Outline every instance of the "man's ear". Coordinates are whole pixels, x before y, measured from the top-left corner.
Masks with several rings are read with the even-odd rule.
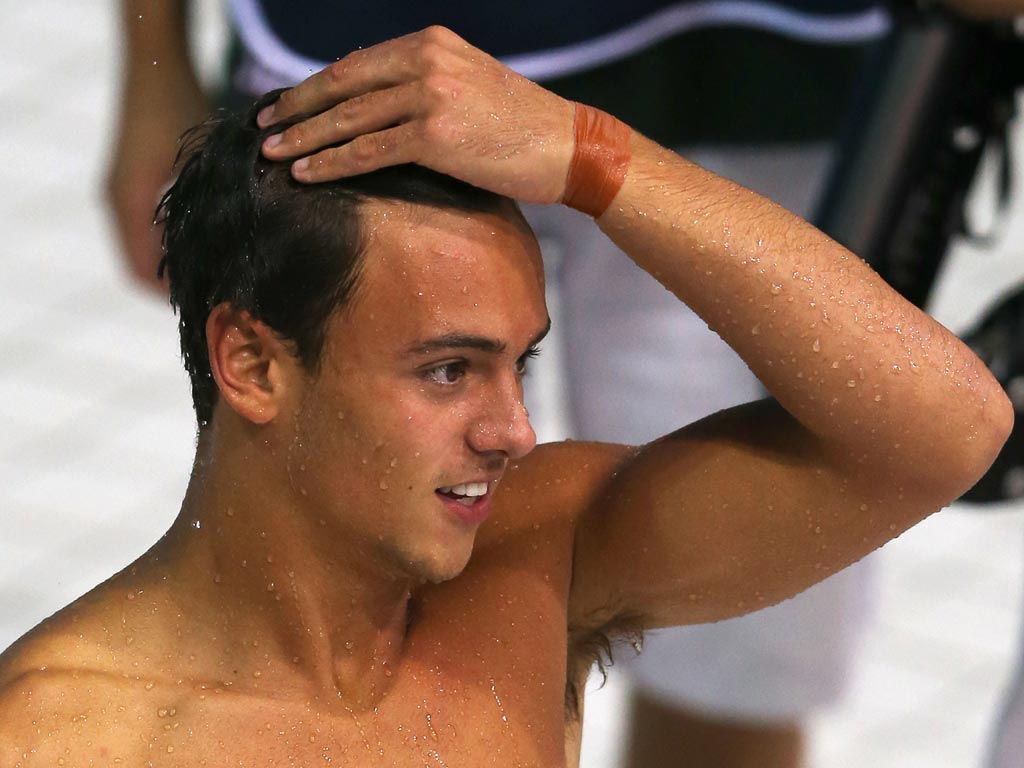
[[[295,363],[290,353],[269,327],[254,318],[247,312],[224,302],[213,308],[206,322],[206,334],[211,370],[220,391],[220,397],[245,419],[256,424],[266,424],[273,420],[280,412],[287,387],[286,369]]]

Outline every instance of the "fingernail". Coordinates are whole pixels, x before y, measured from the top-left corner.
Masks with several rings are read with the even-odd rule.
[[[293,174],[297,176],[302,175],[310,168],[310,162],[308,158],[302,158],[293,163],[292,168]]]
[[[271,104],[261,109],[257,116],[257,124],[261,127],[265,127],[271,124],[273,121],[274,112],[275,108],[275,104]]]
[[[263,150],[271,150],[282,142],[282,136],[279,132],[269,137],[264,141],[263,146]]]

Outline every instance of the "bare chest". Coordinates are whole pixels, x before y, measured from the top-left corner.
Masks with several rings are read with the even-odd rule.
[[[165,716],[146,741],[144,764],[156,766],[319,766],[332,764],[346,766],[487,766],[552,768],[565,765],[567,729],[563,717],[543,700],[524,704],[504,681],[496,680],[481,687],[440,689],[436,684],[427,689],[403,691],[403,696],[368,710],[358,710],[339,703],[309,702],[304,704],[223,700],[206,707],[188,707],[191,712]]]
[[[493,561],[474,578],[426,593],[418,607],[402,660],[371,702],[349,702],[344,698],[279,701],[213,693],[190,707],[188,731],[172,724],[168,736],[192,733],[206,755],[233,756],[225,765],[255,765],[452,766],[547,768],[565,765],[568,739],[572,755],[580,733],[565,707],[567,632],[565,618],[565,585],[541,572]],[[185,741],[174,747],[176,755],[187,749]]]

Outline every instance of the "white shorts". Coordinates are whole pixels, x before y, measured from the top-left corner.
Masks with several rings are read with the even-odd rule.
[[[557,205],[524,209],[540,240],[548,269],[549,305],[555,323],[526,395],[541,440],[570,436],[631,444],[643,443],[723,408],[762,397],[763,389],[741,359],[689,309],[621,253],[587,217]],[[628,665],[638,685],[664,700],[721,716],[768,721],[794,720],[840,696],[865,619],[869,562],[859,563],[783,604],[744,617],[714,624],[651,632],[641,657]],[[686,157],[769,196],[795,212],[807,215],[824,177],[831,154],[825,144],[789,148],[686,152]]]

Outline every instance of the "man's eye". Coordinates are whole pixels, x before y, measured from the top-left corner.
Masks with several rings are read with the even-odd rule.
[[[425,371],[425,375],[428,380],[434,383],[447,386],[457,383],[465,374],[465,370],[466,364],[461,362],[454,362],[441,365]]]
[[[526,375],[528,371],[528,362],[529,360],[537,357],[540,353],[540,347],[534,346],[528,349],[516,362],[516,373],[520,376]]]

